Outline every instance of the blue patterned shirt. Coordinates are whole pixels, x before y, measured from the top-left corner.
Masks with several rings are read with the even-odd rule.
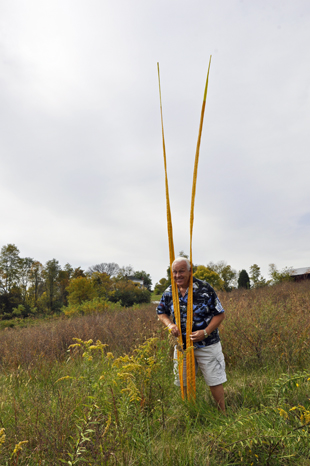
[[[206,282],[193,277],[193,322],[192,331],[203,330],[208,326],[213,316],[218,315],[224,312],[224,310],[213,288]],[[167,314],[168,316],[172,315],[174,324],[175,323],[175,319],[172,296],[172,290],[170,285],[163,294],[160,302],[157,308],[157,314]],[[186,328],[187,312],[188,290],[187,290],[183,298],[179,290],[179,298],[181,325],[181,329],[184,348],[186,347]],[[208,337],[201,341],[194,343],[194,347],[199,348],[211,345],[220,341],[219,332],[216,328]]]

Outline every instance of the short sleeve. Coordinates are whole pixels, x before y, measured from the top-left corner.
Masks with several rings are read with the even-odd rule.
[[[170,293],[166,291],[162,296],[160,302],[157,307],[156,310],[157,314],[166,314],[170,316],[171,315],[170,304],[169,306],[170,300]]]

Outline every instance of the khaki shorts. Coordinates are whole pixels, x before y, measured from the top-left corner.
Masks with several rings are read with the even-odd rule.
[[[199,367],[208,386],[214,386],[219,385],[227,381],[225,369],[225,362],[220,341],[212,345],[201,348],[194,349],[196,375]],[[180,385],[177,356],[177,351],[175,347],[174,354],[174,365],[175,385],[181,386]],[[185,387],[187,385],[186,378],[186,358],[183,359],[183,381]]]

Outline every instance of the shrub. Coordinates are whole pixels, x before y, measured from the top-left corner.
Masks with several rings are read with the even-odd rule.
[[[150,303],[151,299],[151,292],[144,288],[140,288],[132,282],[130,281],[121,280],[121,281],[116,282],[116,289],[110,295],[109,300],[113,302],[119,302],[122,306],[127,307],[133,306],[133,304]]]

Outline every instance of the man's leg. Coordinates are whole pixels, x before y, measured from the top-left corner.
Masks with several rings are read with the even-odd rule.
[[[207,385],[209,386],[213,397],[219,410],[225,413],[225,404],[223,383],[226,382],[225,363],[224,356],[222,352],[221,343],[217,343],[200,349],[195,350],[195,355]]]
[[[222,384],[214,386],[210,386],[210,388],[211,392],[219,410],[221,410],[224,414],[225,412],[225,406],[224,389]]]

